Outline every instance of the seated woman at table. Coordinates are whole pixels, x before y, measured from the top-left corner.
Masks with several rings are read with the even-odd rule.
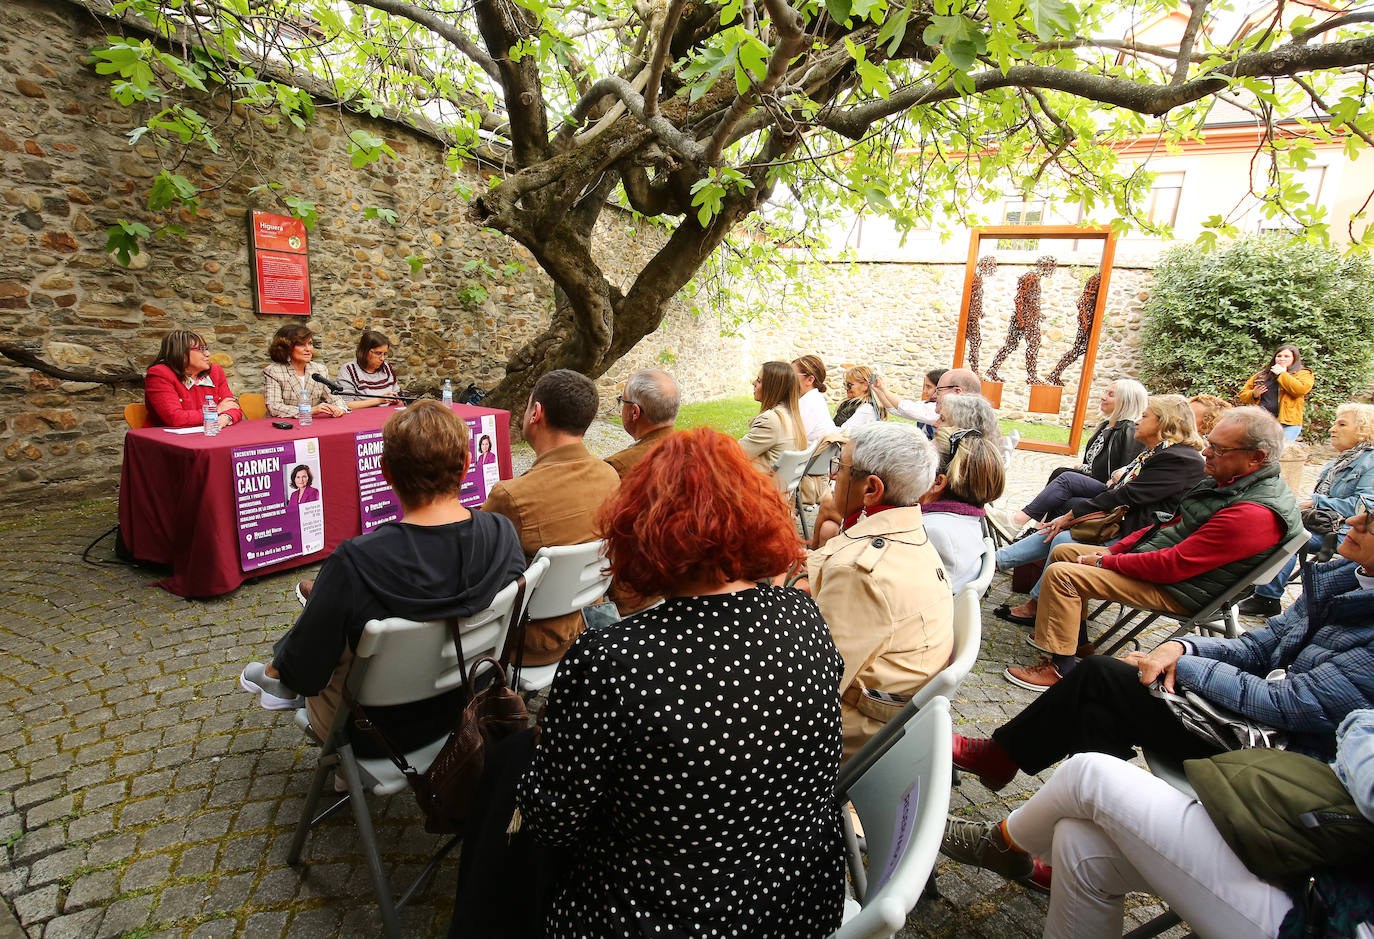
[[[249,662],[239,681],[268,710],[298,707],[297,694],[303,695],[311,726],[322,739],[330,730],[353,654],[368,620],[395,616],[424,621],[466,616],[485,609],[499,590],[515,579],[527,565],[513,524],[503,516],[467,509],[458,501],[470,454],[465,421],[436,401],[424,401],[392,415],[383,427],[382,471],[401,501],[403,518],[341,543],[326,560],[296,624],[275,644],[270,663]],[[464,702],[461,687],[439,697],[404,705],[368,708],[368,715],[397,750],[411,750],[450,731]],[[357,753],[383,756],[374,739],[349,729]]]
[[[320,497],[319,490],[313,487],[313,474],[308,465],[300,464],[293,468],[290,478],[292,491],[288,499],[290,505],[297,505],[301,503],[318,501]]]
[[[844,869],[834,794],[841,744],[838,686],[843,665],[816,604],[801,591],[760,583],[780,574],[802,554],[790,513],[771,481],[756,471],[734,440],[706,427],[667,436],[625,479],[600,516],[614,578],[644,596],[666,596],[664,602],[612,625],[583,632],[563,659],[551,689],[532,766],[519,785],[520,833],[569,852],[543,923],[545,935],[614,937],[734,935],[756,937],[825,936],[839,926],[844,898]],[[474,936],[471,925],[461,911],[454,932]]]
[[[207,397],[215,400],[221,430],[243,419],[243,414],[220,366],[209,362],[207,343],[198,333],[177,329],[164,335],[158,355],[145,377],[145,400],[148,427],[193,427],[203,424],[203,408]]]
[[[314,348],[312,331],[303,325],[292,324],[281,327],[275,334],[269,347],[269,355],[274,362],[264,369],[264,397],[269,415],[276,418],[292,418],[297,416],[302,387],[306,391],[312,414],[335,417],[348,414],[348,408],[342,399],[320,382],[314,381],[312,376],[317,374],[327,379],[329,375],[327,367],[313,360]]]
[[[358,409],[396,402],[395,396],[401,394],[397,377],[388,362],[390,340],[383,334],[374,330],[365,330],[360,337],[356,352],[356,361],[345,364],[339,371],[338,383],[344,392],[357,396],[347,398],[348,408]]]

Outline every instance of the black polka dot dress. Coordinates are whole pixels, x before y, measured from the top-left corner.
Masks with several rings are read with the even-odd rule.
[[[819,937],[839,927],[844,895],[843,857],[833,790],[842,746],[838,687],[843,665],[814,601],[794,589],[769,586],[733,594],[673,599],[613,626],[582,634],[562,661],[548,702],[538,754],[518,793],[524,826],[543,842],[574,847],[576,858],[560,885],[545,930],[549,937]]]

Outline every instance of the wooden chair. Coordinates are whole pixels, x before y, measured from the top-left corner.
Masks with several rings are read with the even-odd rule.
[[[257,393],[247,393],[236,396],[245,420],[261,419],[267,416],[267,412],[264,395]]]
[[[123,417],[131,429],[141,429],[147,425],[147,409],[145,404],[141,403],[130,403],[125,406],[123,410]]]

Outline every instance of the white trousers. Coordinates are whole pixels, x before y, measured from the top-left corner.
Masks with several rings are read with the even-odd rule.
[[[1053,867],[1051,901],[1043,936],[1096,938],[1122,935],[1124,894],[1139,890],[1162,898],[1202,939],[1245,939],[1249,937],[1274,937],[1292,902],[1284,892],[1251,873],[1224,842],[1202,805],[1141,768],[1104,754],[1083,753],[1064,762],[1046,785],[1009,816],[1006,827],[1016,844]]]

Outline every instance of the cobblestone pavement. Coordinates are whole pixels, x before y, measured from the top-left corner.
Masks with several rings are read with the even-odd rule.
[[[286,866],[285,857],[315,756],[285,714],[260,710],[238,687],[236,677],[244,661],[264,658],[297,609],[289,589],[302,570],[261,579],[217,600],[187,602],[150,585],[153,573],[118,565],[82,563],[82,549],[115,521],[115,501],[109,498],[77,506],[39,507],[0,520],[0,802],[0,894],[29,937],[298,937],[371,936],[379,933],[370,880],[346,812],[311,833],[302,871]],[[941,897],[918,905],[901,936],[1039,936],[1045,899],[979,871],[942,861],[937,882]],[[1021,633],[988,613],[980,662],[953,706],[962,731],[984,734],[1031,699],[999,677],[1003,664],[1028,658]],[[372,802],[379,840],[392,884],[407,884],[439,841],[422,830],[413,798],[403,794]],[[402,913],[407,936],[442,935],[449,918],[457,862],[449,861],[426,892]],[[952,811],[969,816],[1001,817],[1040,782],[1023,778],[996,796],[970,778],[955,791]],[[1017,497],[1038,486],[1060,458],[1018,453],[1013,480]],[[618,428],[600,427],[591,446],[609,453],[625,440]],[[1144,897],[1132,898],[1133,918],[1148,917],[1155,909]],[[1007,597],[1006,578],[998,577],[985,609]],[[0,911],[0,937],[14,931]],[[111,558],[108,541],[94,555]]]

